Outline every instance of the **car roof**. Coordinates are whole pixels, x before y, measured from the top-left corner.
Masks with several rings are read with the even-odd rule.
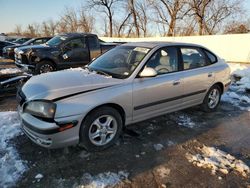
[[[196,44],[188,43],[172,42],[167,42],[151,41],[153,42],[149,41],[151,42],[131,42],[123,44],[121,45],[124,46],[136,46],[150,48],[160,47],[169,46],[184,46],[199,47],[203,47],[203,46]]]
[[[96,34],[88,33],[63,33],[58,35],[60,36],[75,37],[90,36],[98,36]]]

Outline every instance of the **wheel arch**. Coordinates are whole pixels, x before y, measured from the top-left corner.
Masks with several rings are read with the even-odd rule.
[[[224,86],[222,82],[217,82],[213,84],[210,88],[211,88],[216,85],[221,89],[221,96],[224,92]]]
[[[88,112],[83,119],[82,122],[84,122],[84,121],[88,115],[99,108],[104,107],[109,107],[113,108],[118,111],[118,112],[121,116],[123,124],[124,127],[126,119],[126,114],[124,109],[118,104],[114,103],[106,103],[95,107]]]
[[[53,59],[46,57],[41,59],[40,59],[39,63],[43,62],[44,61],[48,61],[52,63],[57,70],[57,65],[55,61]]]

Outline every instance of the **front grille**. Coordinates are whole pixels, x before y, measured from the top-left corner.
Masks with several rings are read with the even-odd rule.
[[[26,55],[22,54],[21,56],[21,60],[23,64],[28,64],[28,60]]]

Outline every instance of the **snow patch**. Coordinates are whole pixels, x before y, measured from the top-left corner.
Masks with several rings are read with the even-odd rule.
[[[228,174],[231,171],[235,171],[242,175],[242,176],[246,177],[250,174],[250,170],[248,166],[242,161],[237,159],[233,156],[225,152],[220,150],[213,147],[208,147],[204,145],[201,147],[196,148],[198,149],[199,153],[194,155],[189,153],[186,154],[186,159],[187,157],[188,161],[199,167],[206,168],[208,168],[212,170],[212,174],[216,175],[216,172],[220,172],[224,174]]]
[[[13,145],[9,143],[10,140],[21,134],[22,134],[20,127],[20,123],[17,112],[0,112],[0,120],[1,118],[0,125],[0,187],[9,187],[14,185],[15,183],[27,169],[26,162],[22,161],[20,158],[18,153]]]
[[[156,151],[159,151],[163,149],[165,147],[161,144],[154,144],[153,146]]]
[[[7,68],[5,69],[1,69],[0,71],[0,75],[3,74],[14,74],[22,72],[20,69],[16,68]]]
[[[94,188],[99,188],[112,187],[122,182],[122,181],[127,179],[129,174],[128,173],[123,171],[119,171],[118,173],[109,172],[101,173],[95,176],[90,175],[92,174],[86,173],[84,174],[82,178],[82,182],[81,185],[75,187]]]
[[[231,72],[231,74],[235,72],[236,71],[238,71],[243,70],[248,68],[244,65],[237,63],[226,63],[229,65]]]
[[[223,94],[221,100],[225,102],[228,102],[241,109],[242,110],[250,111],[250,96],[248,93],[250,90],[250,68],[248,68],[244,65],[238,64],[229,63],[229,65],[231,69],[231,75],[236,79],[234,83],[230,85],[229,91]]]
[[[183,115],[179,115],[178,118],[178,119],[177,121],[178,125],[183,126],[189,128],[194,128],[195,126],[195,124],[188,115],[184,114]]]
[[[38,173],[35,177],[35,179],[42,179],[43,177],[43,175],[39,173],[39,175]]]

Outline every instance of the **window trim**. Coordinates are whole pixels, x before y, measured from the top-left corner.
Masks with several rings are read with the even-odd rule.
[[[180,57],[179,50],[177,45],[172,45],[174,46],[166,46],[158,48],[148,59],[142,67],[140,71],[139,70],[135,78],[142,78],[139,76],[140,74],[144,69],[147,64],[150,60],[155,54],[157,52],[160,50],[167,48],[175,48],[176,52],[177,62],[178,65],[176,66],[178,66],[177,71],[174,71],[161,74],[157,74],[154,78],[165,75],[178,72],[181,71],[181,66]]]
[[[187,45],[180,45],[182,46],[178,46],[179,53],[180,57],[181,69],[180,71],[185,71],[197,69],[206,67],[212,64],[208,58],[202,47],[191,46]],[[185,48],[196,49],[199,53],[200,51],[202,56],[203,55],[205,59],[206,63],[206,65],[201,67],[190,68],[188,69],[184,69],[183,55],[181,51],[181,48]]]
[[[64,47],[70,42],[74,40],[78,40],[76,39],[80,40],[83,45],[84,46],[84,43],[81,38],[77,37],[79,38],[72,38],[66,41],[65,42],[63,46]],[[84,47],[80,47],[78,48],[72,48],[72,50],[84,48]]]
[[[214,53],[207,49],[203,48],[201,48],[203,51],[206,57],[210,64],[214,64],[218,62],[218,58],[217,57]],[[210,53],[211,55],[215,57],[215,62],[212,62],[206,52]]]

